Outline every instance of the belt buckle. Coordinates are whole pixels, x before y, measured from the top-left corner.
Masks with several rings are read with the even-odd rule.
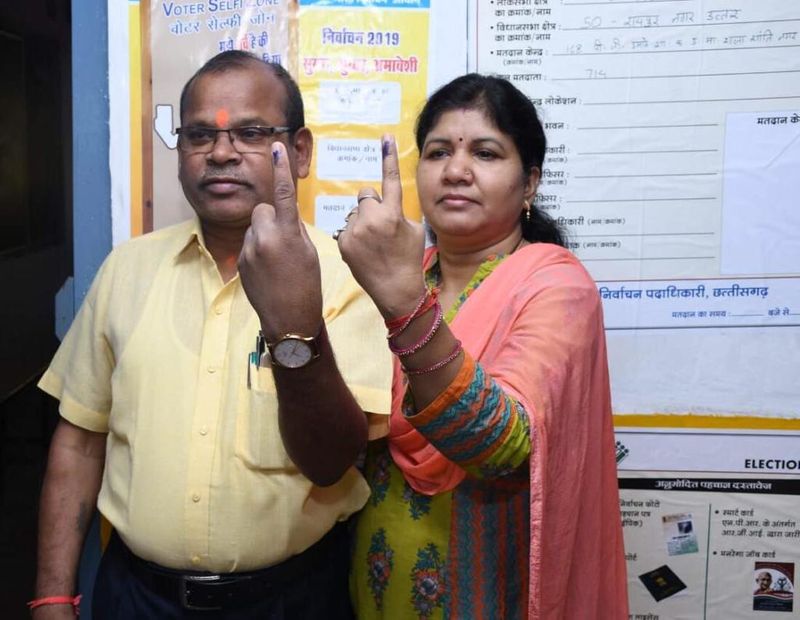
[[[187,610],[208,611],[215,611],[222,610],[223,606],[217,606],[199,605],[192,601],[192,597],[191,584],[212,584],[221,580],[220,575],[181,575],[179,597],[182,607]]]

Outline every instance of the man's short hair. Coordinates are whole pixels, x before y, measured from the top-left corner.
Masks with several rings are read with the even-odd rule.
[[[222,73],[232,70],[248,68],[254,64],[258,64],[270,71],[283,85],[285,92],[285,97],[283,109],[285,124],[290,127],[292,133],[304,126],[304,107],[302,97],[298,86],[286,69],[278,63],[268,62],[251,53],[239,50],[228,50],[220,53],[210,59],[199,69],[190,78],[183,87],[180,98],[180,116],[182,124],[185,110],[187,106],[191,87],[196,80],[203,75]]]

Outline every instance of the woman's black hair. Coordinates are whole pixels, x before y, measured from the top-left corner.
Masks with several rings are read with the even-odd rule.
[[[503,78],[470,73],[457,78],[440,88],[429,98],[417,119],[415,132],[417,149],[421,154],[425,138],[444,113],[453,110],[473,109],[482,111],[491,122],[504,134],[511,138],[520,156],[523,175],[527,177],[533,168],[542,169],[546,148],[546,140],[543,128],[533,103],[511,83]],[[520,204],[520,218],[523,237],[530,242],[547,242],[566,247],[566,234],[553,218],[534,206],[530,206],[530,220]]]

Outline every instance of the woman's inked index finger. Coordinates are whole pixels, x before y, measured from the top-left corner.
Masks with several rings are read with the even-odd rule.
[[[394,138],[391,134],[385,134],[382,138],[381,142],[382,154],[382,198],[384,205],[389,205],[395,208],[402,214],[402,188],[399,170],[399,163],[396,145]]]
[[[296,193],[286,148],[282,142],[275,142],[272,146],[271,153],[273,164],[273,200],[276,221],[296,222],[299,218],[296,197]]]

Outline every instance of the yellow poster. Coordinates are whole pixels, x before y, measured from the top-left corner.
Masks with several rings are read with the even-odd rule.
[[[300,186],[299,204],[302,218],[331,233],[343,225],[344,217],[356,204],[356,193],[360,187],[369,186],[381,191],[381,136],[385,133],[394,134],[398,145],[406,216],[421,219],[414,178],[417,158],[413,132],[416,116],[425,99],[427,87],[429,0],[302,0],[300,4],[297,72],[306,107],[306,122],[315,134],[315,150],[311,179]]]

